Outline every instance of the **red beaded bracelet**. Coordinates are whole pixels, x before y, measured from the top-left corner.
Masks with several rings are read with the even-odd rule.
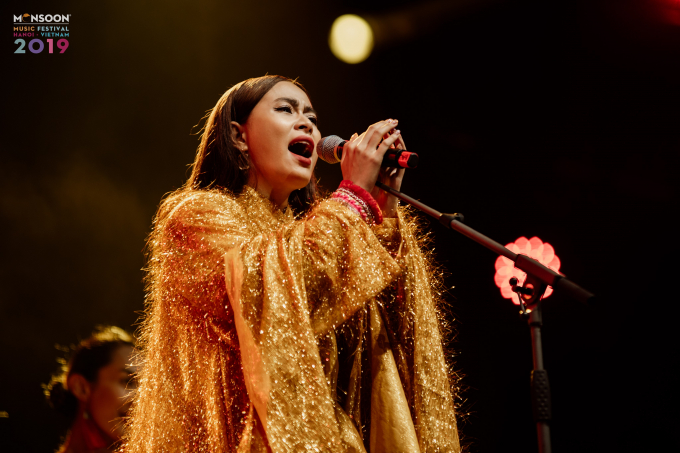
[[[375,200],[371,195],[371,194],[364,189],[348,180],[343,180],[340,185],[339,188],[351,191],[354,194],[358,197],[368,205],[373,215],[376,224],[381,224],[383,220],[382,213],[380,208]]]
[[[361,216],[367,222],[367,216],[360,204],[356,202],[353,198],[340,191],[333,192],[332,198],[343,202],[348,205],[351,209]]]
[[[369,207],[367,203],[353,192],[347,189],[343,188],[338,188],[334,193],[333,197],[336,198],[336,197],[345,201],[354,207],[360,214],[365,221],[371,225],[375,224],[375,219],[370,207]]]

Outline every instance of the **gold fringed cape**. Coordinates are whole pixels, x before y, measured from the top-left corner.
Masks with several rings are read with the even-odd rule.
[[[147,315],[142,326],[142,371],[123,450],[128,453],[193,452],[456,452],[460,450],[448,369],[443,351],[431,268],[419,246],[413,224],[404,214],[371,227],[339,201],[329,199],[319,202],[303,219],[295,219],[289,209],[281,211],[248,186],[239,197],[216,191],[181,190],[167,198],[160,207],[150,240]]]

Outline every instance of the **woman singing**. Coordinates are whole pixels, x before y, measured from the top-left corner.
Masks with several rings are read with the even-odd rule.
[[[316,113],[302,85],[281,76],[267,76],[240,82],[223,95],[208,118],[191,175],[184,187],[164,199],[158,211],[149,243],[148,312],[143,327],[143,368],[125,452],[429,452],[460,451],[453,400],[436,307],[437,299],[431,267],[420,248],[413,222],[397,207],[397,200],[374,187],[377,179],[399,190],[404,170],[381,169],[382,156],[389,147],[404,146],[395,120],[380,121],[352,139],[345,147],[341,164],[344,182],[328,199],[318,199],[313,171],[317,160],[316,145],[320,139]]]

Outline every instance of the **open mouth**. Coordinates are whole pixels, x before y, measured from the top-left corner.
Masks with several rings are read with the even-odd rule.
[[[314,146],[312,142],[305,139],[294,141],[288,145],[288,150],[294,154],[302,156],[307,158],[311,158],[313,151]]]

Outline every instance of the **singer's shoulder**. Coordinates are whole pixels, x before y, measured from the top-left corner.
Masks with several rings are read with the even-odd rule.
[[[182,189],[168,195],[161,204],[157,218],[158,226],[163,223],[167,224],[184,223],[201,223],[217,217],[233,217],[243,213],[243,208],[237,197],[227,191],[215,189],[208,190]]]
[[[237,245],[250,230],[243,227],[246,223],[245,212],[237,198],[226,192],[213,190],[195,190],[183,189],[167,196],[163,201],[159,210],[150,239],[151,249],[155,252],[174,254],[179,259],[184,256],[191,257],[194,252],[202,253],[222,253],[225,247]]]

